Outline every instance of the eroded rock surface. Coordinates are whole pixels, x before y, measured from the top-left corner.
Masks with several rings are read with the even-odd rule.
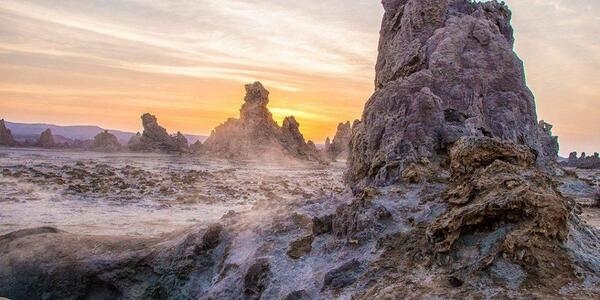
[[[600,232],[580,221],[575,204],[558,190],[558,184],[543,168],[554,144],[539,136],[550,129],[537,123],[533,98],[524,83],[521,64],[512,51],[512,33],[508,8],[495,2],[475,3],[465,0],[386,0],[375,95],[366,105],[364,117],[353,132],[347,181],[355,191],[281,201],[274,199],[258,202],[250,212],[226,214],[212,229],[195,228],[154,239],[120,239],[76,236],[53,229],[37,229],[0,236],[0,294],[16,298],[59,298],[71,293],[76,297],[142,298],[267,299],[376,299],[445,298],[467,299],[524,298],[600,298],[600,260],[597,256]],[[252,141],[279,143],[276,124],[268,118],[266,89],[251,84],[240,120],[231,120],[216,129],[209,146],[227,153],[246,153],[259,148]],[[289,137],[296,136],[292,120],[287,121]],[[258,132],[246,128],[262,128]]]
[[[116,136],[112,134],[105,130],[94,137],[94,139],[89,147],[89,149],[96,151],[109,152],[116,152],[122,150],[122,146]]]
[[[492,138],[470,137],[458,140],[451,149],[446,171],[450,177],[418,184],[403,184],[367,189],[357,197],[344,194],[303,198],[283,202],[277,199],[265,200],[247,212],[226,214],[219,222],[207,227],[198,227],[155,238],[106,237],[73,235],[50,227],[14,232],[0,237],[0,293],[13,298],[64,298],[66,294],[84,298],[98,295],[120,299],[130,298],[281,299],[349,298],[364,299],[428,297],[438,295],[454,298],[533,298],[537,297],[594,298],[600,296],[600,262],[597,258],[598,230],[583,225],[569,200],[563,197],[553,179],[535,167],[535,155],[528,147]]]
[[[166,129],[158,124],[157,118],[153,115],[146,113],[141,117],[144,130],[142,134],[137,134],[136,136],[132,137],[128,144],[130,150],[144,152],[189,152],[188,140],[179,132],[174,135],[169,135]]]
[[[18,144],[17,142],[12,135],[11,130],[6,127],[4,119],[0,119],[0,145],[5,146],[17,146]]]
[[[511,13],[506,5],[495,2],[477,3],[460,0],[397,1],[399,0],[383,0],[385,13],[382,25],[376,69],[375,92],[366,104],[360,124],[354,130],[351,145],[349,171],[346,178],[350,184],[363,187],[372,184],[384,185],[399,180],[400,175],[408,165],[424,158],[436,165],[446,160],[448,148],[462,136],[482,136],[497,137],[528,146],[536,152],[538,166],[553,162],[556,157],[556,146],[549,134],[548,126],[538,126],[534,98],[526,85],[522,62],[513,51],[513,30],[510,24]]]
[[[312,161],[323,161],[315,147],[306,142],[299,130],[299,125],[293,116],[285,118],[281,127],[277,125],[267,107],[269,100],[269,93],[259,81],[245,86],[246,91],[245,102],[241,108],[239,120],[232,118],[215,128],[211,135],[202,146],[202,151],[212,155],[226,158],[247,160],[248,159],[270,159],[293,158]]]

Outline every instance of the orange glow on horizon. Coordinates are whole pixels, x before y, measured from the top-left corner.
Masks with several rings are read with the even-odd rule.
[[[67,1],[56,4],[33,0],[4,0],[0,5],[0,117],[15,122],[67,125],[92,125],[135,132],[141,130],[140,115],[147,112],[157,115],[159,122],[171,132],[205,135],[228,118],[238,117],[244,94],[244,84],[259,80],[271,92],[269,107],[279,124],[285,116],[294,115],[305,138],[319,143],[334,135],[338,123],[360,118],[365,103],[373,91],[374,68],[382,9],[379,1],[347,0],[341,8],[338,0],[306,0],[301,3],[270,0],[210,0],[192,1],[126,0],[99,5],[93,1]],[[539,117],[554,125],[554,133],[560,137],[562,156],[576,150],[589,152],[600,151],[600,18],[600,4],[581,0],[524,1],[508,0],[512,9],[516,38],[516,51],[525,62],[528,82],[536,97]]]

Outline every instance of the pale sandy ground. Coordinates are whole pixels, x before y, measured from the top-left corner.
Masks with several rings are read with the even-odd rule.
[[[336,163],[329,166],[294,164],[263,164],[207,160],[199,157],[151,154],[108,154],[84,152],[13,149],[0,149],[0,235],[16,230],[40,226],[51,226],[74,233],[101,235],[120,235],[151,236],[169,232],[200,223],[214,222],[230,211],[241,211],[249,209],[257,201],[268,199],[284,201],[291,198],[319,196],[344,191],[341,178],[345,163]]]

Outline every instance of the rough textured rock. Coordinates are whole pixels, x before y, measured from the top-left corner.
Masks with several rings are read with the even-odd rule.
[[[403,299],[440,298],[463,299],[595,299],[600,297],[600,232],[582,223],[573,202],[562,195],[555,180],[544,171],[541,139],[529,145],[531,136],[516,138],[500,129],[539,133],[541,129],[526,108],[521,119],[510,120],[505,109],[520,109],[515,98],[507,97],[507,107],[495,109],[497,114],[480,114],[471,122],[459,108],[444,109],[444,99],[434,93],[439,87],[424,89],[421,85],[438,81],[411,81],[417,88],[403,97],[408,89],[396,89],[405,79],[389,82],[390,78],[378,90],[393,95],[386,110],[373,112],[371,106],[380,107],[388,98],[376,95],[366,106],[366,119],[355,123],[349,181],[354,187],[376,183],[383,186],[365,188],[356,196],[349,193],[288,201],[268,200],[247,211],[227,215],[211,228],[196,228],[153,239],[78,236],[46,228],[21,231],[0,237],[0,294],[19,299],[55,298],[264,299]],[[512,42],[506,7],[495,3],[475,4],[465,0],[384,0],[386,11],[384,26],[393,26],[417,45],[429,40],[431,34],[443,36],[446,42],[461,38],[462,26],[474,26],[468,32],[476,42],[458,45],[474,48]],[[416,62],[395,66],[379,65],[378,82],[385,82],[388,76],[411,77],[433,60],[430,56],[418,57],[429,50],[416,47]],[[500,51],[507,56],[491,57],[488,63],[510,68],[515,59],[511,52]],[[230,137],[245,137],[241,120],[229,122],[230,130],[222,135]],[[489,126],[478,134],[465,134],[462,121]],[[493,73],[487,91],[498,94],[496,79],[514,81],[510,76],[498,78]],[[456,70],[444,68],[450,78],[465,73],[465,65]],[[248,97],[266,99],[261,89],[251,89]],[[533,118],[529,129],[511,126]],[[289,257],[288,250],[302,250],[300,259]],[[264,115],[264,109],[249,109],[252,115]],[[443,138],[450,130],[455,125],[456,136]],[[390,55],[407,56],[409,48]],[[448,53],[466,54],[450,46]],[[266,101],[250,101],[249,108]],[[263,128],[272,123],[255,120]],[[448,142],[443,148],[436,148],[440,141]],[[487,75],[476,67],[474,74]],[[391,30],[384,27],[384,37]]]
[[[267,259],[262,258],[256,261],[248,270],[244,278],[244,293],[248,299],[260,299],[268,283],[269,279],[271,275],[270,269],[270,265]]]
[[[189,150],[187,139],[179,132],[174,135],[169,135],[166,129],[158,124],[157,118],[153,115],[147,113],[141,116],[144,132],[133,137],[132,137],[128,144],[130,150],[144,152],[188,152]]]
[[[287,252],[288,256],[294,259],[298,259],[308,253],[312,250],[312,243],[314,239],[313,235],[310,235],[303,237],[292,242],[290,244],[289,248]]]
[[[352,127],[350,122],[348,122],[339,124],[335,135],[333,139],[330,143],[326,143],[325,151],[330,159],[335,160],[340,157],[346,158],[348,155],[349,146],[352,135]]]
[[[352,186],[363,187],[373,184],[382,185],[398,181],[402,172],[411,163],[426,157],[434,166],[446,160],[448,148],[462,136],[489,136],[510,140],[534,149],[538,166],[553,162],[556,157],[556,146],[547,126],[538,126],[534,97],[526,85],[522,62],[513,51],[513,31],[510,25],[511,13],[506,5],[495,2],[478,3],[460,0],[439,0],[417,1],[384,0],[385,15],[382,25],[376,69],[375,92],[366,104],[361,123],[353,130],[347,180]]]
[[[460,238],[475,233],[498,234],[499,247],[492,247],[473,263],[466,261],[458,262],[464,266],[481,269],[491,266],[500,255],[526,268],[528,267],[544,280],[551,280],[550,272],[560,276],[569,276],[570,270],[568,257],[561,246],[567,239],[569,211],[568,203],[557,190],[553,179],[534,168],[535,157],[528,148],[488,138],[471,138],[460,139],[452,149],[450,153],[452,182],[444,196],[445,201],[450,204],[450,209],[428,226],[428,236],[437,253],[448,253],[466,245],[456,245]],[[477,263],[484,264],[477,267]]]
[[[116,136],[112,134],[105,130],[94,137],[94,139],[89,147],[90,150],[106,152],[116,152],[122,150],[122,146]]]
[[[304,160],[323,161],[316,149],[305,142],[303,135],[299,132],[299,125],[293,116],[285,118],[281,127],[277,125],[267,107],[269,100],[269,93],[259,81],[245,86],[246,91],[245,102],[242,106],[239,119],[230,119],[217,127],[203,145],[203,151],[212,155],[234,159],[276,159],[288,157]]]
[[[585,152],[581,153],[580,157],[577,156],[577,152],[571,152],[568,159],[566,162],[562,162],[561,165],[567,167],[577,168],[582,169],[600,169],[600,156],[597,152],[592,155],[587,156]]]
[[[5,146],[16,146],[18,145],[17,141],[13,138],[11,131],[5,126],[5,122],[4,119],[0,119],[0,145]]]
[[[0,260],[0,295],[15,299],[178,299],[201,294],[207,287],[202,281],[218,272],[221,256],[225,252],[219,225],[186,234],[183,238],[179,236],[166,236],[163,240],[110,237],[86,237],[69,234],[53,228],[39,228],[19,231],[0,237],[0,252],[14,259],[15,265],[4,259]],[[19,250],[19,258],[12,256],[17,253],[10,250],[20,247],[18,243],[26,243],[28,251]],[[49,268],[50,264],[44,263],[52,260],[61,262]],[[11,273],[18,269],[18,273]]]
[[[49,148],[56,147],[58,143],[56,143],[53,135],[50,129],[47,129],[43,132],[42,132],[38,140],[35,145],[36,147]]]
[[[465,136],[456,142],[449,153],[449,162],[441,172],[450,172],[446,182],[396,185],[388,187],[367,189],[358,197],[351,199],[322,198],[259,204],[252,210],[226,216],[217,224],[187,230],[155,238],[108,237],[74,235],[51,228],[39,228],[14,232],[0,237],[0,293],[14,299],[62,298],[141,299],[360,299],[453,298],[560,298],[595,299],[600,295],[600,261],[597,257],[598,230],[583,225],[570,201],[561,195],[553,178],[535,167],[535,154],[527,147],[498,139]]]
[[[584,259],[595,251],[593,244],[600,240],[597,230],[584,225],[576,214],[573,203],[557,190],[557,181],[535,166],[535,154],[530,148],[503,140],[484,137],[463,137],[455,143],[450,152],[448,166],[451,180],[433,202],[441,201],[446,208],[429,219],[416,225],[409,233],[401,233],[385,242],[384,249],[388,249],[379,262],[378,270],[393,270],[358,299],[371,299],[386,296],[394,298],[410,298],[420,295],[437,295],[444,293],[451,298],[488,297],[498,298],[543,297],[559,294],[563,297],[593,297],[600,292],[596,281],[599,275],[600,261]],[[418,282],[421,272],[432,275],[429,282]],[[588,285],[588,280],[596,282]]]

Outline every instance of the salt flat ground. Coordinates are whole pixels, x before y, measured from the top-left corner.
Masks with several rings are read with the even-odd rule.
[[[37,149],[0,148],[0,235],[20,229],[43,226],[52,226],[69,232],[98,235],[154,236],[198,224],[214,222],[230,211],[242,211],[250,209],[256,201],[267,200],[286,201],[300,197],[308,199],[342,192],[344,188],[341,178],[345,167],[343,162],[322,166],[314,164],[236,162],[183,155],[123,153],[113,154]],[[584,206],[582,216],[591,226],[600,227],[600,208]],[[600,184],[600,171],[575,170],[579,176],[596,185]]]
[[[214,222],[230,211],[242,211],[250,209],[255,202],[263,200],[276,200],[285,201],[291,198],[322,196],[343,191],[342,175],[345,164],[341,162],[326,166],[313,164],[232,162],[185,155],[122,153],[115,154],[37,149],[2,148],[0,152],[0,235],[20,229],[42,226],[52,226],[69,232],[98,235],[154,236],[197,224]]]

